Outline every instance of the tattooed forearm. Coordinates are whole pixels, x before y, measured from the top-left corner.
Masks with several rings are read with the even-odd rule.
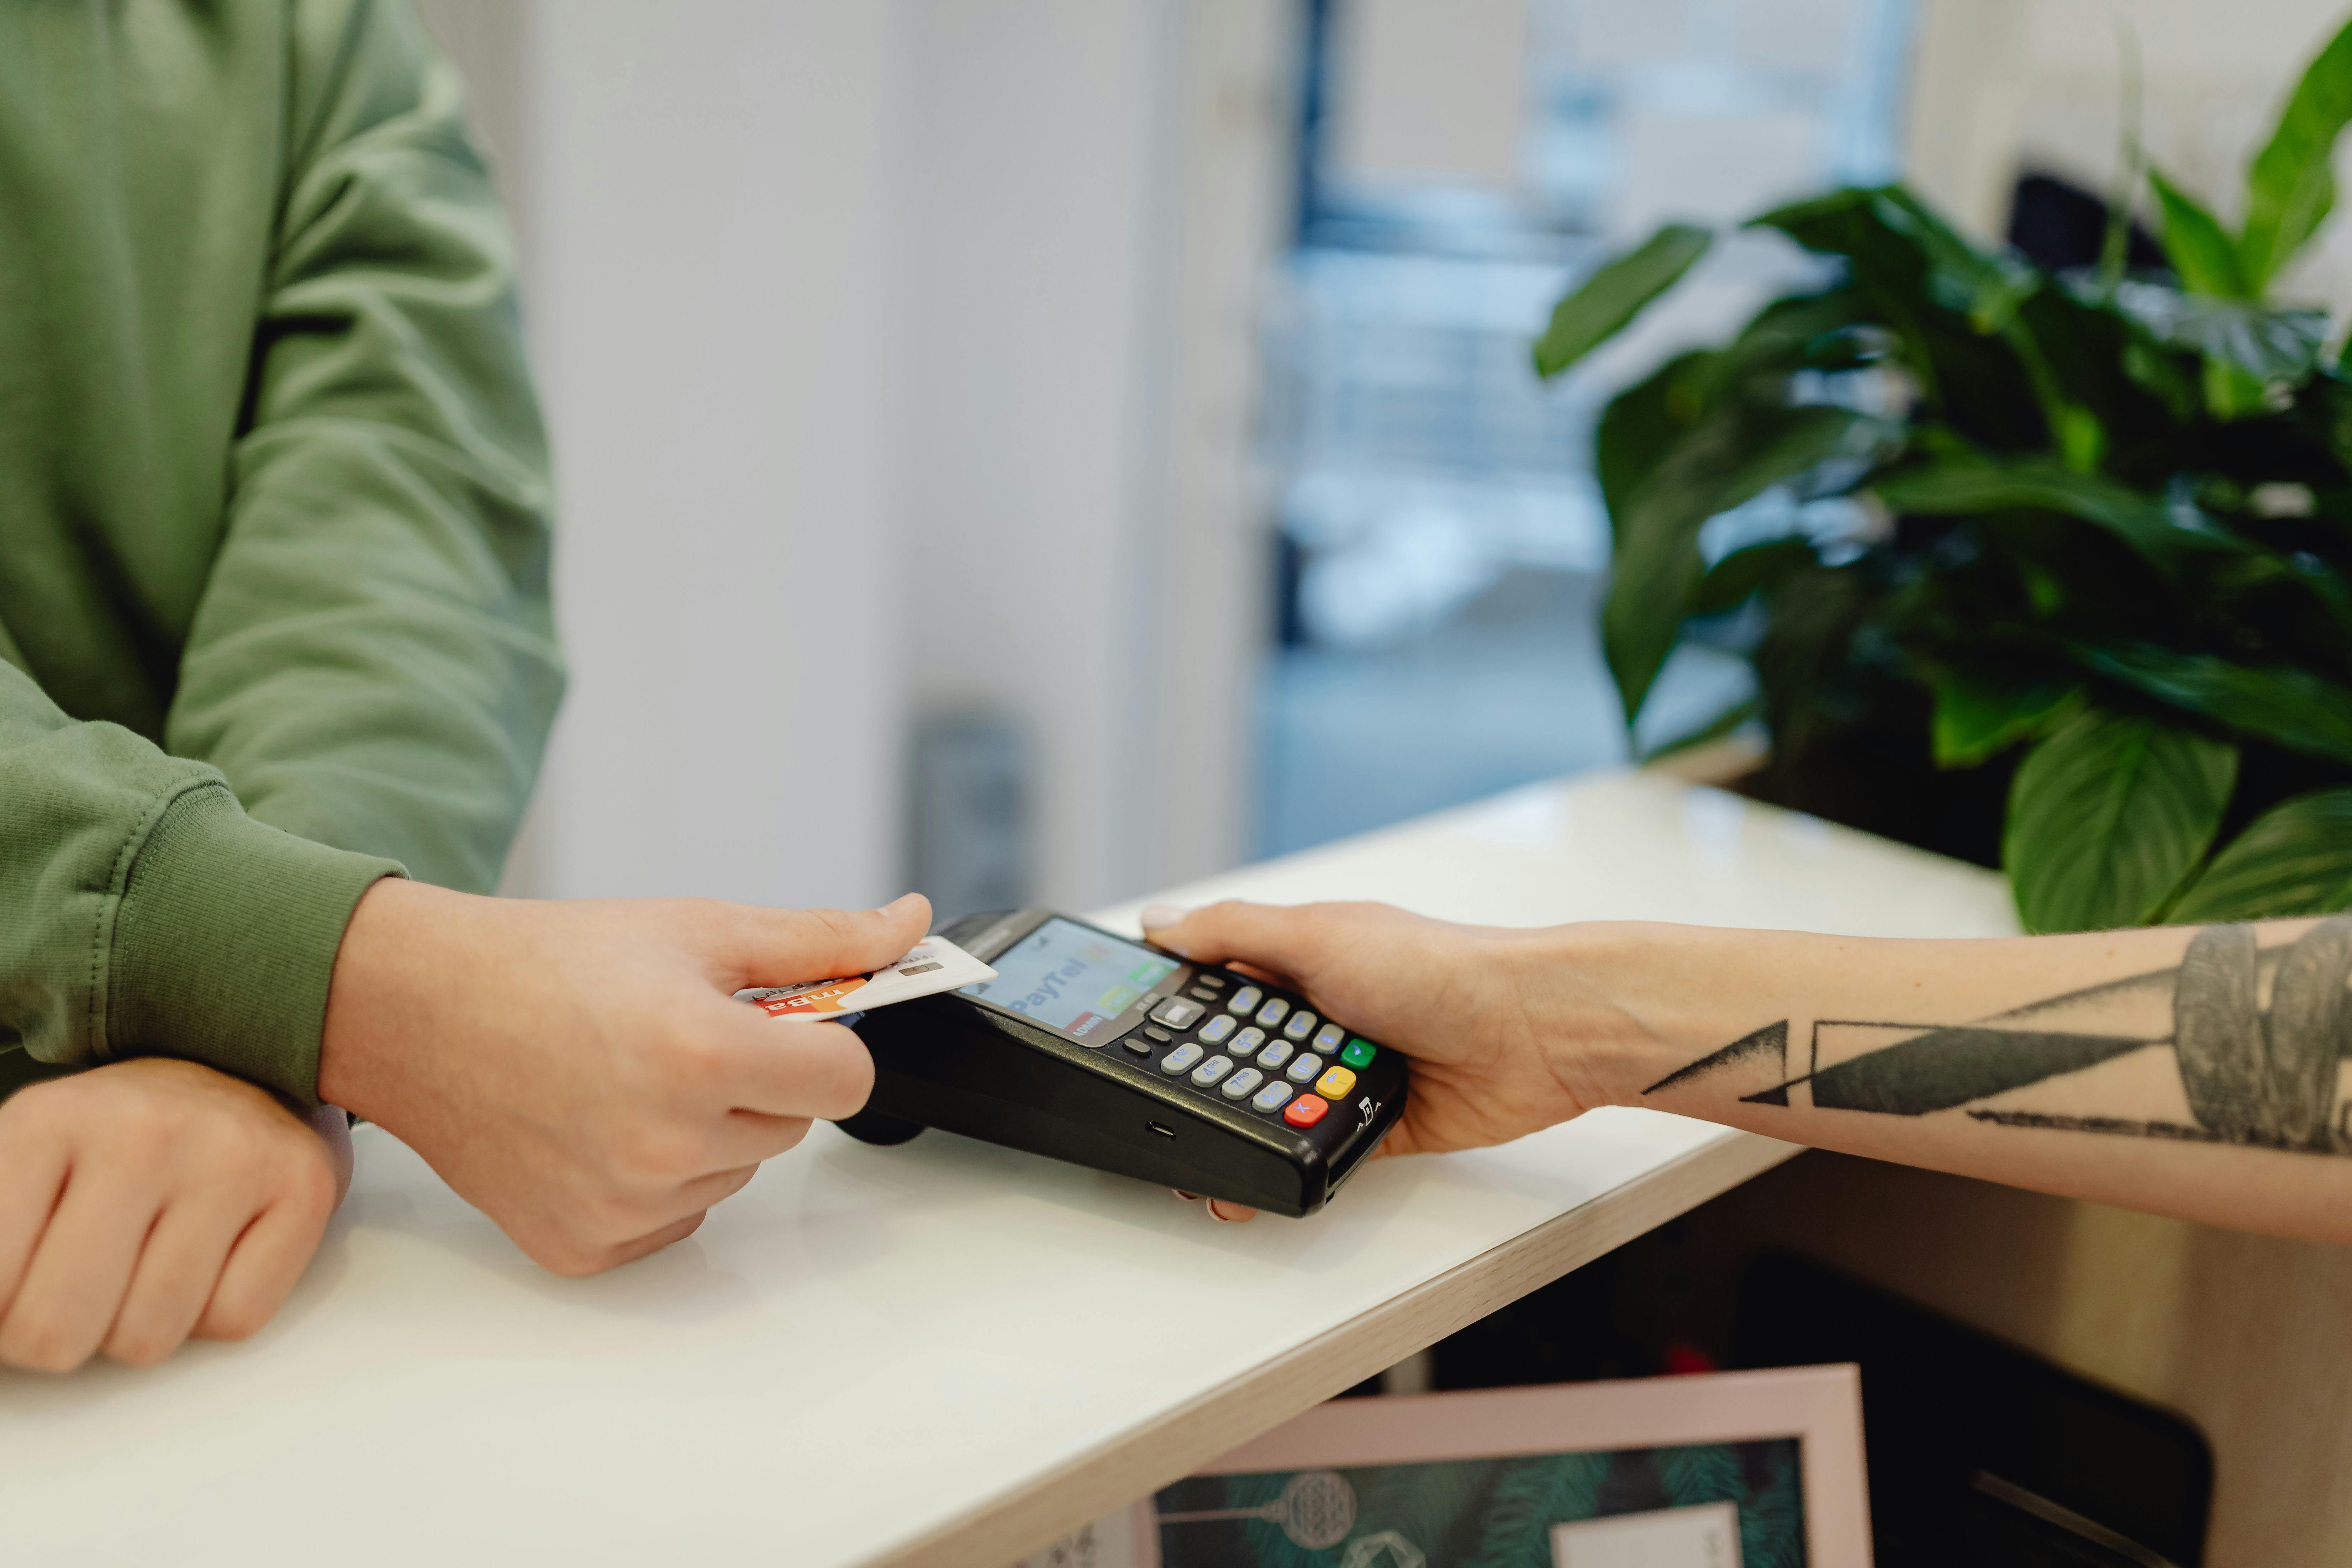
[[[1785,1019],[1766,1026],[1649,1086],[1644,1094],[1714,1081],[1750,1089],[1738,1097],[1746,1103],[1914,1115],[1956,1108],[1986,1123],[2252,1145],[2294,1151],[2352,1153],[2352,1104],[2347,1104],[2344,1068],[2352,1047],[2352,914],[2320,922],[2294,941],[2263,948],[2252,926],[2214,926],[2195,932],[2179,964],[1964,1023],[1821,1019],[1795,1033]],[[2088,1114],[2081,1107],[2021,1104],[2021,1092],[2086,1072],[2117,1058],[2168,1047],[2178,1071],[2187,1120]]]

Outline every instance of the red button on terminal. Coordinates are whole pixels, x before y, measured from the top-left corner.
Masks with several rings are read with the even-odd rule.
[[[1324,1117],[1329,1109],[1328,1102],[1320,1097],[1312,1093],[1300,1095],[1290,1103],[1284,1112],[1284,1120],[1292,1126],[1303,1129],[1313,1126]]]

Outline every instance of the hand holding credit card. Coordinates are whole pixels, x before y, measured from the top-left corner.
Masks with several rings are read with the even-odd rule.
[[[994,979],[998,972],[940,936],[927,937],[897,963],[866,974],[809,982],[779,987],[756,987],[735,993],[737,999],[751,1003],[773,1017],[828,1020]]]

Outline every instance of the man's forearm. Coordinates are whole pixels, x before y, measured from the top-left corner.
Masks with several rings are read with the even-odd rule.
[[[1633,1020],[1620,1038],[1560,1047],[1595,1052],[1590,1069],[1610,1100],[1690,1114],[1810,1144],[2252,1229],[2352,1241],[2352,1141],[2341,1067],[2352,1041],[2352,918],[2235,927],[2157,929],[2012,941],[1890,941],[1670,927],[1569,928],[1563,955]]]

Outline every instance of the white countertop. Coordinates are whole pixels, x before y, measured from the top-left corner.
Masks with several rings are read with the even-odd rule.
[[[313,1268],[275,1324],[243,1346],[196,1345],[147,1373],[104,1366],[57,1382],[0,1373],[0,1559],[30,1564],[756,1563],[818,1568],[886,1563],[1003,1564],[1053,1534],[1169,1479],[1585,1258],[1786,1156],[1786,1145],[1651,1111],[1607,1110],[1496,1151],[1370,1165],[1321,1216],[1219,1226],[1162,1190],[933,1132],[895,1150],[860,1146],[826,1126],[766,1171],[685,1243],[605,1277],[574,1282],[542,1274],[387,1133],[360,1130],[356,1184]],[[1892,935],[1981,935],[2016,929],[1997,876],[1657,776],[1609,773],[1542,786],[1163,895],[1174,900],[1380,897],[1437,915],[1517,925],[1607,916]]]

